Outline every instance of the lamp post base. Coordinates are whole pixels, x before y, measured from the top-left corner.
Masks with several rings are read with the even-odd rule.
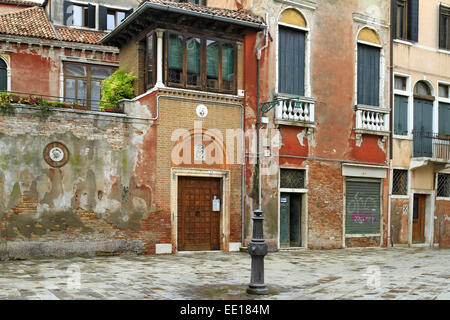
[[[248,294],[257,295],[267,295],[268,293],[268,289],[265,284],[250,284],[248,288],[247,287],[247,292]]]

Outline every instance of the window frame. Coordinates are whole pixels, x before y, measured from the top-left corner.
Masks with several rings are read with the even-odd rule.
[[[437,131],[439,134],[441,131],[441,129],[439,124],[441,123],[440,114],[440,103],[450,104],[450,82],[441,81],[437,81],[437,92],[436,97],[438,109],[438,117],[437,122],[438,126]],[[439,87],[441,86],[447,86],[448,90],[448,96],[446,97],[441,97],[439,94]]]
[[[408,3],[409,5],[408,0],[396,0],[396,14],[397,16],[395,18],[396,22],[395,39],[405,40],[409,40],[408,37]],[[399,26],[400,12],[403,12],[403,28],[399,28]],[[400,11],[399,8],[399,7],[402,7]]]
[[[89,8],[88,4],[74,3],[72,3],[73,7],[72,12],[72,25],[78,27],[80,27],[89,28]],[[83,24],[79,25],[74,24],[75,16],[75,7],[81,7],[82,9],[82,13],[81,17],[82,23]]]
[[[438,41],[438,48],[441,50],[450,51],[450,6],[448,6],[442,3],[440,3],[439,12],[439,20]],[[441,38],[445,33],[443,32],[446,32],[446,39],[444,40]],[[445,20],[447,24],[447,31],[445,31]],[[446,45],[444,46],[443,46],[441,41],[445,41]],[[443,18],[444,15],[447,18]]]
[[[71,79],[75,80],[75,97],[72,103],[76,103],[80,105],[89,107],[90,109],[92,108],[91,89],[91,81],[97,81],[101,82],[106,79],[96,78],[91,76],[91,70],[93,67],[108,68],[112,70],[111,74],[117,70],[116,66],[96,64],[83,63],[79,62],[67,61],[63,61],[64,88],[63,93],[63,100],[66,101],[73,98],[67,98],[66,87],[65,83],[67,79]],[[79,65],[86,67],[86,77],[67,75],[66,69],[68,64]],[[82,80],[86,81],[86,103],[80,103],[78,97],[78,80]],[[101,89],[100,91],[100,100],[101,98]]]
[[[408,168],[400,168],[394,167],[392,170],[392,179],[391,194],[393,198],[409,198],[410,177],[410,173]],[[395,181],[394,177],[395,171],[403,171],[406,177],[406,182],[405,189],[406,193],[400,194],[402,193],[394,193],[394,181]]]
[[[411,75],[400,73],[393,73],[393,84],[396,76],[401,77],[406,79],[406,90],[400,90],[393,87],[393,94],[394,98],[393,103],[395,103],[395,95],[403,96],[408,98],[407,119],[407,135],[400,135],[395,133],[395,129],[393,132],[393,137],[397,139],[406,139],[411,140],[413,139],[412,132],[413,110],[412,112],[413,102],[413,93],[411,89]],[[395,105],[393,105],[391,109],[392,109],[393,119],[393,124],[395,124]]]
[[[448,177],[445,179],[450,179],[450,173],[437,173],[436,176],[435,186],[436,194],[436,200],[441,200],[450,201],[450,189],[448,195],[441,196],[443,195],[439,195],[439,176],[441,175],[445,175]]]
[[[375,43],[364,41],[357,39],[356,48],[356,62],[355,75],[356,73],[355,79],[356,83],[355,90],[355,94],[356,105],[366,105],[361,103],[360,104],[359,97],[359,80],[360,82],[359,75],[359,65],[360,61],[358,57],[359,55],[359,45],[370,46],[379,49],[379,64],[378,85],[379,83],[378,90],[378,105],[375,106],[371,105],[367,105],[368,106],[377,108],[381,108],[385,109],[384,104],[384,80],[385,82],[384,75],[384,57],[383,46]],[[362,30],[368,27],[362,27],[361,30]],[[377,35],[379,34],[375,29]]]
[[[171,30],[166,30],[164,33],[164,61],[163,70],[164,82],[167,86],[171,87],[220,93],[237,95],[237,91],[238,73],[237,75],[238,57],[238,47],[235,41],[223,39],[192,33],[182,32]],[[169,82],[168,76],[169,70],[168,66],[169,52],[169,39],[170,35],[183,36],[183,52],[181,82],[179,83],[173,82]],[[200,85],[187,85],[187,57],[186,40],[190,38],[200,38]],[[217,90],[207,87],[206,78],[206,44],[207,40],[212,40],[219,43],[219,49],[218,84],[218,88]],[[234,67],[233,65],[234,79],[233,88],[229,90],[227,89],[223,89],[222,82],[222,61],[223,63],[222,54],[222,44],[230,44],[234,49]]]
[[[106,30],[110,31],[117,27],[122,21],[126,19],[126,17],[127,11],[120,9],[111,8],[107,7],[106,14]],[[109,16],[112,11],[114,14],[114,25],[113,29],[108,29],[108,14]],[[118,23],[118,14],[119,12],[124,14],[124,18],[122,19],[120,23]]]

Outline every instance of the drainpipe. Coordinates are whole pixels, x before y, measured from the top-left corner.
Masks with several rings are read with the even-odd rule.
[[[388,202],[388,227],[387,234],[388,232],[387,241],[387,246],[392,245],[391,234],[391,215],[392,183],[393,176],[391,173],[393,154],[392,146],[393,138],[393,124],[392,122],[393,118],[392,116],[394,107],[393,104],[393,83],[394,85],[393,76],[393,44],[394,34],[393,21],[395,21],[393,6],[393,0],[390,3],[390,14],[391,18],[390,25],[390,65],[389,70],[390,78],[389,76],[390,82],[389,90],[390,112],[389,116],[390,122],[390,128],[388,145],[389,159],[389,179]]]
[[[262,51],[268,47],[268,29],[269,25],[268,19],[268,15],[266,12],[266,19],[267,27],[264,29],[263,34],[256,48],[257,52],[257,94],[256,92],[257,98],[257,119],[256,123],[257,139],[257,157],[258,179],[258,210],[262,211],[262,186],[261,177],[260,144],[260,131],[261,121],[260,98],[260,62]],[[265,43],[263,47],[259,47],[264,39]]]

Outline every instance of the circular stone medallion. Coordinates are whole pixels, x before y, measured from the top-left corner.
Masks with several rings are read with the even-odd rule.
[[[206,117],[208,113],[208,109],[205,105],[201,104],[197,106],[196,111],[197,115],[202,118]]]
[[[67,162],[69,158],[69,152],[65,145],[61,143],[57,142],[53,142],[48,144],[45,148],[43,153],[45,161],[51,166],[57,168],[64,166]]]

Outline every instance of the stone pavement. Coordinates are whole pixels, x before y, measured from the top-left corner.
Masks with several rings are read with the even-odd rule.
[[[270,252],[265,258],[265,279],[269,289],[269,295],[258,297],[250,296],[245,293],[250,277],[250,256],[243,252],[209,252],[181,253],[174,255],[143,256],[131,255],[80,258],[7,261],[0,262],[0,299],[135,299],[165,300],[170,299],[241,299],[398,299],[450,299],[450,249],[410,248],[365,248],[321,251],[309,250]]]

